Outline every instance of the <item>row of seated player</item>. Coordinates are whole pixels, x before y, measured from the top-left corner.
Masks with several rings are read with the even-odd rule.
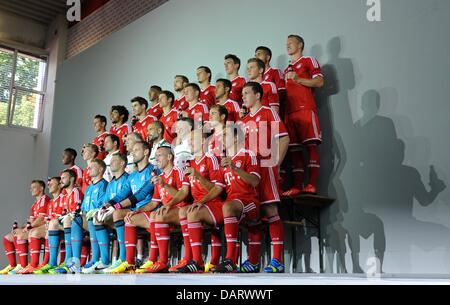
[[[256,160],[262,165],[259,167],[261,183],[259,189],[259,198],[257,198],[261,204],[261,213],[269,219],[270,233],[274,250],[274,258],[271,263],[266,269],[269,272],[279,272],[285,269],[281,261],[282,246],[283,244],[283,226],[279,217],[276,204],[279,200],[278,189],[278,177],[277,168],[284,158],[289,142],[289,138],[283,124],[279,118],[275,110],[263,106],[264,92],[263,86],[255,82],[250,82],[244,85],[242,92],[243,106],[247,109],[239,113],[241,124],[245,133],[246,144],[251,143],[253,139],[257,139],[251,148],[256,152]],[[206,120],[202,118],[193,122],[188,119],[181,119],[175,124],[176,138],[172,141],[173,151],[172,155],[174,155],[177,168],[184,169],[187,164],[186,162],[189,158],[191,151],[189,140],[191,134],[191,130],[198,121],[202,122]],[[105,161],[112,162],[114,153],[108,148],[111,141],[113,146],[119,144],[118,150],[124,151],[124,145],[129,146],[129,151],[132,150],[131,156],[133,159],[131,163],[127,160],[130,165],[138,164],[134,150],[137,145],[132,146],[131,137],[127,136],[126,142],[124,136],[127,132],[114,136],[113,130],[123,125],[123,121],[128,114],[127,112],[121,114],[119,109],[114,109],[111,113],[111,118],[114,125],[111,129],[111,134],[105,137],[104,144],[104,148],[109,153]],[[226,130],[217,125],[223,126],[228,116],[226,108],[218,105],[212,105],[210,113],[201,113],[205,115],[212,114],[209,119],[211,127],[214,131],[213,139],[220,139],[220,130]],[[190,103],[198,104],[198,98],[201,91],[196,84],[187,84],[184,89],[186,99]],[[302,129],[303,135],[311,134],[316,137],[315,139],[319,140],[318,128],[318,124],[315,120],[314,112],[309,110],[309,121],[313,126]],[[168,106],[164,107],[164,101],[171,106],[170,103],[174,101],[173,94],[167,91],[163,91],[159,96],[159,103],[162,109],[166,108],[164,112],[168,111],[172,111]],[[260,268],[254,263],[256,259],[251,259],[242,265],[240,270],[246,270],[250,272]],[[233,256],[227,254],[228,260],[224,260],[225,267],[217,269],[220,270],[227,270],[231,269],[235,270],[236,265],[233,265]],[[240,209],[236,205],[243,209],[248,208],[241,203],[233,202],[232,207],[228,207],[227,213],[234,213]],[[166,133],[168,128],[164,128],[164,119],[159,121],[155,121],[150,125],[159,130],[165,130]],[[176,266],[174,266],[175,270],[186,267],[188,265],[193,269],[192,264],[188,264],[189,261],[189,256]],[[304,45],[296,37],[288,39],[288,50],[289,48],[289,39],[293,42],[297,42],[297,48],[300,52]],[[225,232],[227,236],[226,228],[236,224],[235,220],[224,218],[225,228]],[[147,126],[148,135],[143,137],[149,139],[152,143],[154,148],[158,148],[158,142],[152,141],[150,132],[151,128]],[[185,213],[184,215],[178,215],[178,219],[182,227],[182,229],[184,225],[187,229],[187,221],[183,218],[187,216]],[[265,71],[257,60],[249,61],[249,65],[254,64],[258,67],[258,73]],[[300,73],[290,71],[288,74],[288,89],[290,81],[297,82],[298,75],[293,77],[290,73]],[[71,226],[77,233],[87,222],[80,224],[75,221],[76,227]],[[222,80],[221,83],[224,84],[224,90],[230,92],[231,87],[226,85],[228,80]],[[184,228],[183,233],[185,236],[185,247],[189,242],[189,235]],[[132,264],[128,262],[123,262],[122,267],[126,269],[132,268]],[[256,233],[249,234],[258,240],[260,232],[261,233],[259,229],[255,229]],[[162,264],[156,264],[156,269],[158,273],[158,265],[161,270],[165,270],[164,259]],[[86,171],[90,177],[87,178],[88,184],[93,178],[90,168]],[[128,214],[119,213],[118,218],[127,220]],[[138,101],[134,103],[133,108],[141,106],[147,106]],[[318,164],[310,164],[311,171],[317,170]],[[230,158],[222,156],[222,149],[219,149],[219,154],[222,158],[221,162]],[[258,241],[253,241],[249,244],[253,246],[258,249]],[[216,155],[214,148],[221,147],[220,143],[212,149],[212,156]],[[106,165],[106,171],[111,171],[112,163]],[[75,240],[77,244],[81,243],[82,238],[76,237]],[[234,162],[231,168],[233,173],[237,171]],[[101,119],[97,119],[97,125],[104,125]],[[258,136],[264,133],[265,137],[260,141]],[[213,120],[214,110],[219,119]],[[142,137],[142,133],[137,132],[134,134],[138,139],[138,135]],[[270,151],[268,154],[262,152],[263,148]],[[135,186],[131,193],[138,191],[138,188]],[[250,254],[258,251],[252,251],[252,247],[249,246]],[[203,190],[208,190],[207,186],[202,185]],[[200,264],[197,260],[196,265],[197,270]],[[154,183],[146,183],[145,186],[150,186]],[[83,152],[84,156],[85,151],[89,151],[87,146]],[[139,126],[139,120],[133,126]],[[272,133],[274,124],[276,133]],[[187,114],[189,116],[185,111],[181,111],[184,116]],[[160,211],[167,211],[164,206]],[[258,224],[250,227],[258,228]],[[85,181],[79,181],[78,184],[80,185]],[[90,186],[85,189],[88,193]],[[173,221],[173,219],[165,220],[168,222]],[[263,145],[259,142],[268,142]],[[233,179],[230,184],[236,183]],[[125,107],[121,106],[118,108],[126,109]],[[243,179],[239,174],[238,179]],[[287,121],[292,124],[293,120]],[[302,69],[299,64],[297,68]],[[188,209],[181,208],[180,211]],[[314,61],[310,60],[313,66]],[[186,168],[187,173],[190,167]],[[312,68],[308,70],[312,73]],[[310,80],[315,77],[310,76]],[[141,126],[141,130],[146,126]],[[73,212],[68,214],[73,216]],[[205,208],[210,212],[211,209]],[[96,164],[97,161],[90,164]],[[134,246],[135,242],[130,244]],[[92,262],[94,265],[98,262]],[[270,129],[266,127],[270,125]],[[246,114],[247,110],[250,113]],[[190,129],[185,126],[190,126]],[[151,149],[152,152],[156,149]],[[276,152],[273,155],[272,151]],[[73,235],[70,239],[73,240]],[[81,176],[77,174],[78,178]],[[226,214],[224,209],[223,213]],[[303,57],[299,57],[301,60]],[[234,238],[231,238],[232,242]]]

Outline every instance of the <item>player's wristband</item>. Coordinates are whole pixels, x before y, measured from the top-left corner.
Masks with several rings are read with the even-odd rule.
[[[119,210],[123,209],[122,208],[121,204],[119,203],[115,204],[114,204],[113,208],[114,206],[114,209]]]
[[[29,230],[33,228],[30,222],[27,222],[26,228],[28,229],[26,230]]]

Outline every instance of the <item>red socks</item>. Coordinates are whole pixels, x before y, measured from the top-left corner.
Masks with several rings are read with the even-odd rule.
[[[279,262],[283,262],[283,255],[284,233],[284,226],[278,214],[277,216],[273,216],[269,218],[268,223],[269,221],[269,228],[273,249],[273,255],[272,253],[273,258],[276,258]]]
[[[168,263],[168,246],[170,238],[170,231],[169,224],[161,222],[156,222],[155,225],[155,233],[158,246],[159,250],[159,253],[160,257],[159,262],[166,264]]]
[[[198,265],[203,266],[204,264],[202,253],[203,228],[203,224],[200,222],[189,222],[188,224],[188,228],[193,258],[197,263]]]
[[[16,252],[14,244],[14,242],[10,241],[5,237],[4,237],[3,241],[5,253],[7,257],[9,264],[11,267],[15,267],[17,263],[16,262],[16,255],[15,257]]]
[[[19,263],[24,269],[28,264],[28,242],[27,240],[23,240],[17,239],[17,245],[16,247],[19,258]]]
[[[38,267],[39,263],[40,253],[41,243],[41,239],[32,237],[30,237],[29,241],[31,258],[30,261],[30,265],[34,268]]]
[[[89,254],[91,249],[89,241],[84,241],[82,242],[81,257],[80,262],[81,266],[84,266],[86,264],[87,260]]]
[[[43,261],[41,264],[43,266],[47,265],[49,262],[50,253],[49,252],[49,245],[47,237],[45,240],[45,249]]]
[[[320,156],[318,148],[318,146],[313,144],[312,145],[308,145],[309,163],[308,162],[309,174],[309,184],[313,185],[315,187],[317,186],[317,182],[319,174],[320,164]]]
[[[137,230],[135,226],[129,224],[125,224],[125,237],[126,257],[126,261],[130,264],[135,264],[136,258],[136,246],[138,237],[137,234]]]
[[[155,220],[151,219],[153,220],[150,220],[150,227],[148,230],[150,234],[150,244],[149,257],[149,261],[156,262],[157,260],[159,250],[155,233]]]
[[[221,240],[220,231],[214,228],[212,229],[211,230],[211,259],[210,263],[214,265],[218,265],[220,262],[221,251],[222,245]]]
[[[238,241],[239,223],[237,218],[235,217],[225,217],[224,220],[224,228],[227,245],[226,259],[231,259],[235,265],[236,263],[237,265],[236,246]]]
[[[185,251],[184,256],[184,260],[188,261],[191,260],[192,260],[192,251],[191,247],[189,234],[188,229],[188,223],[187,218],[180,218],[180,223],[181,229],[183,236]]]
[[[292,148],[290,152],[292,164],[294,180],[294,185],[292,186],[299,188],[299,189],[303,189],[304,185],[304,165],[303,158],[302,149],[300,146],[296,146]]]
[[[257,264],[260,262],[261,254],[261,247],[262,233],[261,226],[262,225],[258,224],[256,225],[248,226],[248,260],[249,260],[251,264]]]

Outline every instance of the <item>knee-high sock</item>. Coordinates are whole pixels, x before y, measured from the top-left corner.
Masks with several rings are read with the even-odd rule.
[[[136,260],[136,253],[137,235],[137,231],[136,227],[130,224],[125,224],[125,236],[126,256],[126,261],[130,264],[135,264]]]
[[[290,151],[290,153],[292,164],[293,178],[294,176],[294,182],[293,186],[298,188],[301,189],[304,187],[304,165],[302,149],[300,146],[293,146]]]
[[[189,222],[188,225],[188,230],[190,241],[192,252],[193,260],[194,260],[199,264],[197,265],[203,266],[204,264],[202,253],[203,230],[203,224],[200,222]]]
[[[30,265],[35,268],[39,265],[40,252],[41,246],[41,239],[39,238],[30,237],[29,239],[30,251],[30,257],[31,255],[30,261]]]
[[[211,230],[211,259],[210,263],[214,265],[215,265],[219,264],[220,260],[222,246],[220,232],[218,229],[214,228],[212,229]]]
[[[119,220],[114,223],[116,230],[118,243],[119,245],[119,258],[122,262],[126,261],[126,256],[125,237],[125,223],[123,220]]]
[[[184,255],[184,259],[188,261],[192,259],[192,252],[189,235],[188,228],[188,223],[187,218],[180,218],[180,223],[181,229],[183,236],[185,251]]]
[[[13,241],[8,240],[5,236],[3,240],[3,241],[5,253],[8,259],[9,264],[11,267],[15,267],[17,265],[16,260],[16,249]]]
[[[69,228],[65,228],[64,231],[64,241],[66,253],[65,254],[65,262],[68,263],[69,259],[71,259],[73,255],[72,250],[71,233],[72,229],[71,227]]]
[[[49,242],[47,237],[45,240],[45,245],[44,249],[45,249],[43,260],[41,264],[43,265],[47,265],[49,261]]]
[[[261,230],[261,224],[256,224],[258,225],[249,225],[248,228],[248,260],[253,264],[257,264],[260,262],[261,252],[262,228]]]
[[[284,225],[279,216],[280,215],[276,215],[276,216],[269,217],[269,228],[272,244],[273,249],[272,253],[273,257],[274,258],[281,262],[283,262],[283,256],[284,234]]]
[[[150,226],[149,230],[150,236],[150,242],[149,259],[150,261],[155,262],[157,261],[158,253],[159,251],[155,231],[155,221],[156,220],[152,219],[150,221]]]
[[[101,259],[102,263],[106,265],[110,264],[110,246],[109,233],[107,229],[104,225],[98,225],[96,226],[95,227],[96,232],[96,237],[98,241],[99,246],[101,255]]]
[[[227,243],[227,247],[226,258],[232,260],[234,264],[237,264],[236,250],[236,246],[238,241],[239,225],[238,219],[235,217],[225,217],[224,220],[224,229]]]
[[[93,220],[89,220],[88,222],[88,226],[90,234],[91,252],[91,262],[98,262],[100,259],[100,249],[99,244],[97,239],[96,228],[93,222]]]
[[[17,247],[16,247],[19,257],[19,263],[22,267],[26,267],[28,264],[28,242],[27,240],[17,239]]]
[[[159,254],[160,256],[159,261],[166,264],[168,263],[168,246],[170,238],[170,231],[169,224],[161,222],[156,222],[155,225],[155,233],[159,250]]]
[[[72,220],[71,234],[72,258],[76,261],[73,261],[77,263],[81,261],[81,253],[83,238],[83,220],[80,216]],[[67,249],[67,245],[66,243],[66,247]]]
[[[315,187],[317,186],[317,182],[319,174],[320,164],[320,156],[318,148],[318,145],[312,144],[308,146],[308,157],[309,163],[308,161],[309,177],[309,184],[313,185]]]
[[[58,249],[60,244],[60,232],[57,230],[51,230],[53,231],[48,231],[49,254],[49,264],[52,266],[57,266]]]
[[[90,253],[92,258],[92,254],[90,242],[89,240],[83,240],[82,245],[81,252],[80,265],[83,266],[87,263],[88,257]]]

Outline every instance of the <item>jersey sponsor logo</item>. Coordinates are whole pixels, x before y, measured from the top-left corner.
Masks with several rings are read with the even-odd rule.
[[[300,69],[302,66],[302,64],[299,64],[295,66],[297,67],[295,68]]]
[[[237,161],[236,163],[236,167],[241,168],[242,164],[242,162],[241,161]]]

